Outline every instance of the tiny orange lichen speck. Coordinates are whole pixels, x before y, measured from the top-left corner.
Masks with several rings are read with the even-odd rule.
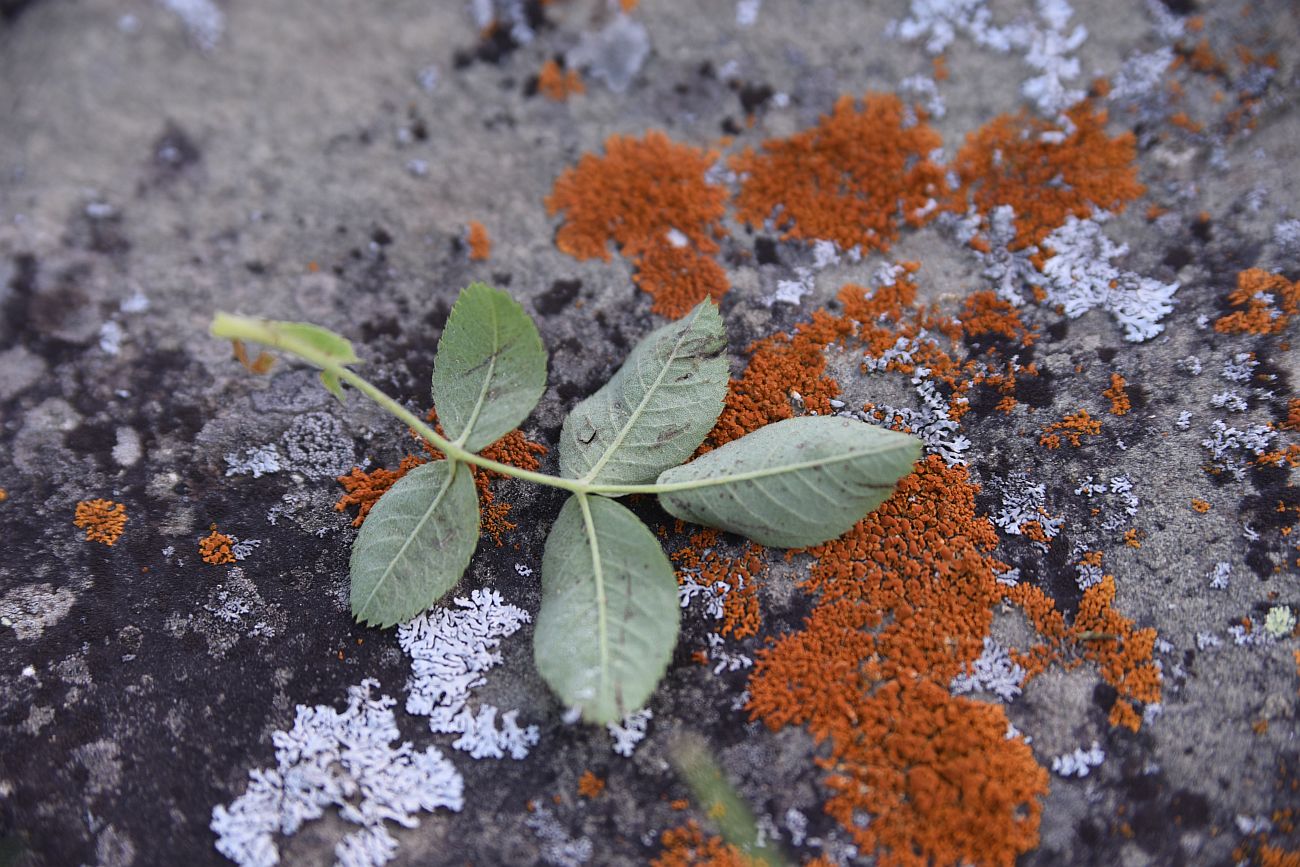
[[[579,795],[590,800],[594,799],[602,793],[606,785],[606,781],[589,770],[583,772],[579,779],[577,788]]]
[[[585,86],[579,73],[572,69],[563,69],[555,59],[548,59],[539,70],[537,82],[538,91],[550,100],[559,102],[566,101],[570,95],[585,93]]]
[[[1065,415],[1062,421],[1047,425],[1041,432],[1039,444],[1051,449],[1059,448],[1062,442],[1062,435],[1074,447],[1081,447],[1082,437],[1099,435],[1101,426],[1100,421],[1092,419],[1086,409],[1081,409],[1075,413]]]
[[[1110,379],[1110,387],[1102,392],[1111,402],[1110,413],[1119,416],[1127,414],[1131,409],[1131,402],[1126,390],[1126,380],[1119,373],[1112,373]]]
[[[74,525],[79,528],[85,530],[87,541],[96,541],[111,547],[122,534],[127,519],[127,515],[124,504],[105,499],[95,499],[77,503],[74,518]]]
[[[1205,513],[1209,511],[1212,505],[1207,501],[1199,498],[1193,498],[1191,501],[1191,505],[1194,510],[1199,513]]]
[[[214,526],[210,534],[199,542],[199,550],[202,560],[206,563],[213,565],[227,564],[237,562],[232,549],[234,541],[230,536],[220,533]]]
[[[869,94],[860,102],[846,95],[814,127],[785,138],[765,141],[758,152],[749,148],[732,158],[731,165],[743,178],[735,203],[738,220],[758,229],[779,209],[775,221],[791,238],[832,240],[845,249],[886,249],[899,234],[900,222],[920,227],[937,215],[936,201],[945,195],[943,168],[929,160],[928,155],[942,144],[940,136],[925,121],[907,125],[905,105],[893,94]]]
[[[479,221],[469,221],[466,242],[468,246],[470,259],[476,261],[485,261],[490,257],[491,240],[485,226]]]

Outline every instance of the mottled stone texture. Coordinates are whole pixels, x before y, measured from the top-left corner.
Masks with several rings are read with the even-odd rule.
[[[634,13],[652,48],[641,68],[588,76],[586,92],[559,103],[536,93],[541,65],[609,26],[604,2],[497,4],[504,24],[484,34],[463,3],[296,0],[161,4],[116,0],[0,0],[0,526],[0,865],[218,864],[211,810],[244,792],[250,769],[276,766],[270,734],[292,727],[297,706],[344,706],[348,688],[372,677],[397,701],[401,738],[442,750],[465,778],[465,810],[424,815],[416,831],[388,825],[400,845],[394,864],[531,864],[579,857],[588,837],[594,864],[644,864],[657,854],[660,832],[686,820],[670,803],[689,795],[665,759],[677,732],[701,732],[742,794],[804,861],[848,838],[822,808],[827,796],[811,736],[795,726],[772,732],[740,710],[748,672],[698,664],[716,621],[692,607],[645,740],[625,759],[605,731],[570,725],[531,665],[531,625],[501,642],[502,661],[475,695],[541,729],[528,760],[474,760],[401,709],[409,667],[393,633],[355,626],[346,607],[351,516],[334,511],[337,473],[367,461],[390,468],[415,447],[403,429],[353,395],[340,407],[307,372],[282,361],[259,379],[205,333],[214,309],[317,322],[354,338],[373,382],[423,411],[437,338],[458,289],[475,279],[507,288],[536,317],[549,354],[550,386],[524,432],[553,449],[565,411],[607,379],[635,341],[661,323],[624,259],[578,261],[559,251],[544,201],[558,175],[612,135],[663,129],[673,140],[711,149],[725,133],[750,146],[812,126],[840,94],[903,90],[904,78],[935,73],[929,54],[883,35],[909,8],[903,0],[767,1],[743,28],[733,2],[645,2]],[[1007,708],[1041,765],[1098,740],[1108,758],[1085,779],[1052,776],[1037,848],[1020,863],[1229,864],[1257,817],[1271,818],[1277,846],[1300,845],[1273,812],[1298,805],[1296,638],[1237,645],[1229,628],[1283,603],[1300,611],[1297,554],[1277,502],[1300,508],[1287,466],[1253,469],[1243,480],[1204,471],[1214,424],[1281,423],[1273,409],[1294,392],[1300,325],[1273,341],[1213,331],[1243,268],[1300,276],[1294,220],[1300,194],[1296,8],[1286,0],[1216,3],[1077,0],[1074,20],[1089,27],[1075,88],[1173,42],[1158,29],[1209,16],[1181,39],[1189,63],[1203,31],[1230,71],[1207,70],[1181,105],[1207,128],[1194,134],[1147,102],[1111,105],[1111,130],[1137,133],[1139,177],[1150,193],[1105,229],[1130,247],[1123,268],[1180,286],[1163,335],[1135,344],[1100,310],[1072,320],[1046,306],[1031,307],[1040,376],[1017,387],[1018,416],[996,413],[997,394],[980,392],[963,427],[981,514],[996,515],[1015,471],[1029,467],[1068,529],[1043,552],[1019,539],[1012,562],[1071,614],[1079,600],[1074,543],[1103,550],[1119,589],[1115,608],[1163,638],[1164,712],[1134,733],[1106,724],[1115,694],[1089,666],[1041,675]],[[794,326],[850,282],[872,286],[882,255],[813,274],[809,247],[729,221],[718,255],[731,287],[722,304],[736,374],[752,341]],[[1025,102],[1018,88],[1033,70],[962,35],[947,49],[946,114],[930,116],[950,160],[968,132]],[[562,497],[508,483],[498,489],[517,528],[481,546],[457,593],[485,586],[535,613],[542,545]],[[988,279],[968,252],[932,227],[902,232],[889,260],[919,259],[922,301],[950,305]],[[729,652],[758,656],[766,638],[797,630],[813,604],[796,586],[808,564],[768,552],[761,635],[728,643]],[[1123,472],[1141,501],[1141,548],[1085,531],[1090,508],[1073,489]],[[1102,445],[1048,452],[1036,445],[1037,430],[1086,404],[1107,419]],[[913,392],[900,377],[883,393],[832,347],[828,365],[851,403],[905,404]],[[125,504],[129,520],[111,548],[72,526],[77,502],[97,498]],[[327,863],[346,827],[330,817],[281,842],[286,863]],[[1212,401],[1232,384],[1219,373],[1238,353],[1255,351],[1262,390],[1243,415]],[[198,542],[214,529],[252,545],[235,565],[203,563]],[[1132,412],[1112,418],[1100,396],[1109,368],[1125,375]],[[1231,131],[1213,91],[1257,107],[1253,132]],[[255,448],[276,445],[278,472],[229,472]],[[491,235],[490,259],[471,260],[465,234],[475,220]],[[1026,643],[1022,617],[995,617],[996,636]],[[1235,59],[1236,45],[1279,60],[1270,74]],[[799,306],[770,302],[783,281],[798,281]],[[652,501],[631,504],[656,527],[673,528]],[[598,798],[577,794],[586,770],[607,781]],[[1209,589],[1217,562],[1231,564],[1227,590]]]

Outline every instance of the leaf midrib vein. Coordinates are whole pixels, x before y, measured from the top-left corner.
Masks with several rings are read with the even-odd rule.
[[[668,357],[661,367],[651,386],[647,389],[624,425],[604,452],[581,481],[585,483],[593,482],[601,470],[621,446],[661,384],[669,369],[677,359],[677,354],[686,338],[691,332],[700,314],[699,307],[679,335]],[[612,402],[609,407],[612,414]]]
[[[363,612],[367,610],[371,602],[381,586],[390,578],[396,563],[404,557],[407,549],[412,543],[427,521],[431,520],[436,512],[439,505],[449,490],[459,466],[458,462],[449,462],[451,465],[445,481],[432,502],[403,542],[396,553],[390,560],[383,573],[376,581],[365,601],[358,609]]]
[[[831,456],[814,460],[743,472],[725,476],[716,476],[679,482],[669,482],[659,486],[667,493],[683,490],[690,490],[758,479],[826,466],[884,453],[875,451],[852,453],[840,456]],[[891,487],[894,483],[867,485],[873,488]],[[685,464],[682,468],[689,468],[692,464]]]
[[[459,446],[464,446],[472,433],[475,425],[484,405],[489,392],[497,361],[501,350],[500,341],[500,325],[495,304],[489,304],[492,336],[491,349],[489,356],[487,373],[483,381],[478,398],[467,422],[465,428],[454,443]]]

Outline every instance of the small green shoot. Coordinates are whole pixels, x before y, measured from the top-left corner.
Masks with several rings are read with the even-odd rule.
[[[806,547],[839,536],[884,500],[921,454],[920,442],[911,436],[844,418],[802,417],[771,424],[689,462],[721,414],[728,382],[725,332],[716,305],[706,299],[689,314],[646,335],[608,384],[575,406],[563,423],[559,447],[560,476],[524,470],[485,458],[479,452],[528,418],[546,387],[546,355],[534,321],[506,292],[475,282],[461,293],[439,338],[431,394],[446,436],[351,369],[359,360],[347,339],[317,326],[217,314],[211,325],[212,336],[279,349],[320,369],[323,384],[342,401],[344,383],[365,395],[447,456],[409,472],[374,505],[353,544],[351,563],[351,612],[361,622],[386,628],[421,613],[457,584],[477,547],[480,515],[470,465],[571,493],[548,536],[542,563],[542,599],[533,642],[538,670],[562,701],[596,724],[617,721],[643,706],[666,670],[677,637],[679,618],[674,572],[658,541],[640,519],[613,499],[628,494],[655,494],[670,515],[737,533],[769,546]]]

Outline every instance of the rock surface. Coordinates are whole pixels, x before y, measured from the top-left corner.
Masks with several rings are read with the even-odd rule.
[[[930,450],[968,469],[981,526],[998,527],[996,558],[1073,620],[1104,570],[1117,587],[1113,612],[1156,636],[1146,670],[1159,672],[1159,701],[1135,699],[1136,729],[1114,724],[1127,670],[1107,675],[1087,644],[1142,640],[1092,629],[1027,681],[995,648],[1032,649],[1040,634],[1010,601],[986,606],[993,643],[952,702],[996,704],[1049,783],[1017,864],[1290,863],[1300,849],[1300,639],[1278,609],[1300,612],[1297,377],[1300,328],[1271,297],[1285,325],[1245,333],[1216,328],[1247,269],[1300,279],[1299,14],[1288,0],[998,3],[981,25],[982,2],[643,3],[624,16],[600,3],[397,3],[48,0],[0,4],[0,826],[0,864],[220,864],[213,808],[231,808],[310,708],[323,706],[311,744],[359,730],[372,751],[347,766],[362,777],[436,750],[451,764],[409,771],[443,802],[397,810],[419,824],[341,821],[334,806],[293,834],[269,834],[285,863],[330,863],[345,836],[374,863],[415,864],[640,864],[664,856],[664,830],[710,819],[668,763],[674,737],[697,732],[792,862],[913,864],[906,849],[881,843],[889,819],[880,808],[828,815],[836,778],[899,795],[929,823],[916,840],[980,823],[971,804],[931,804],[916,764],[884,762],[907,783],[833,763],[797,707],[785,718],[746,709],[750,679],[820,604],[804,586],[817,559],[759,551],[752,592],[763,621],[755,635],[722,637],[708,593],[684,605],[682,638],[641,739],[572,723],[535,673],[526,621],[474,651],[469,709],[500,708],[471,741],[506,744],[504,758],[475,758],[406,709],[411,641],[352,623],[347,594],[352,515],[335,510],[339,477],[355,466],[392,468],[415,447],[401,426],[354,394],[340,407],[309,372],[283,361],[256,378],[205,332],[215,309],[320,323],[355,340],[370,380],[423,412],[437,339],[458,289],[477,279],[508,289],[536,318],[550,356],[550,386],[523,433],[553,450],[565,411],[608,379],[634,342],[664,320],[632,278],[640,259],[579,260],[561,251],[545,201],[558,177],[611,136],[663,129],[673,141],[730,154],[813,127],[842,94],[899,93],[941,137],[945,173],[969,133],[1020,109],[1053,124],[1091,88],[1113,138],[1132,131],[1142,195],[1112,219],[1042,243],[1075,268],[1052,285],[1026,253],[1016,262],[986,213],[982,259],[955,212],[860,258],[727,215],[716,228],[733,374],[745,371],[751,344],[844,305],[843,285],[879,286],[882,265],[916,260],[919,298],[951,319],[974,290],[1018,292],[1032,340],[966,329],[958,361],[1038,366],[1009,391],[973,387],[959,428],[935,433]],[[505,605],[536,612],[542,544],[562,498],[515,482],[492,483],[513,527],[483,541],[455,596],[493,589]],[[916,387],[931,371],[863,368],[864,348],[846,337],[821,346],[839,409],[910,406],[915,426],[934,421]],[[934,748],[924,771],[961,780],[974,804],[1001,797],[991,772],[971,772],[940,730],[907,729]],[[1094,274],[1105,283],[1171,292],[1171,308],[1070,310]],[[111,546],[73,525],[79,502],[122,503],[128,519]],[[538,88],[545,62],[568,55],[586,89],[557,100]],[[688,539],[650,501],[635,506],[664,536],[689,584]],[[1101,431],[1048,449],[1049,426],[1086,407]],[[239,560],[215,565],[201,560],[201,539],[226,533]],[[711,540],[719,557],[742,562],[743,539]],[[468,246],[471,221],[487,227],[490,255]],[[807,411],[825,395],[789,392],[789,412]],[[842,741],[876,737],[864,721],[835,733]],[[440,634],[473,641],[472,625],[456,620]],[[453,775],[463,778],[463,808],[450,810]],[[1105,257],[1092,230],[1128,248]],[[971,861],[996,851],[975,833]]]

